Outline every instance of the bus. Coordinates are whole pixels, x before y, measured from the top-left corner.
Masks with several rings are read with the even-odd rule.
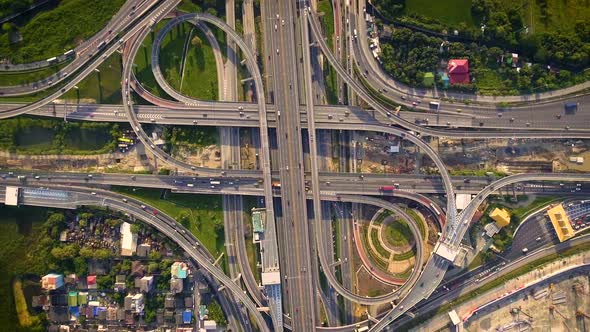
[[[382,191],[393,191],[394,189],[394,187],[392,186],[381,186],[380,189]]]
[[[438,111],[440,107],[440,103],[438,102],[430,102],[429,105],[430,109],[433,109]]]
[[[433,203],[428,204],[430,205],[430,206],[435,212],[439,217],[441,214],[440,212]]]
[[[134,143],[134,141],[132,139],[124,137],[120,137],[119,139],[118,137],[118,141],[126,143]]]
[[[213,185],[219,185],[222,183],[219,181],[210,181],[210,184]]]
[[[72,48],[71,50],[65,52],[64,55],[64,56],[68,57],[72,57],[75,56],[76,53],[75,52]]]
[[[46,60],[48,63],[53,63],[57,62],[57,57],[53,57]]]

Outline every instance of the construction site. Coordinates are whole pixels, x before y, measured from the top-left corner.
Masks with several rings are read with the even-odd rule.
[[[478,315],[472,316],[464,325],[464,331],[495,331],[499,332],[524,331],[575,331],[579,332],[590,331],[590,290],[589,277],[587,273],[574,273],[566,275],[558,282],[543,284],[528,291],[520,293],[495,304],[489,309],[480,311]]]
[[[439,138],[432,141],[431,145],[435,148],[448,167],[453,170],[492,170],[509,173],[542,172],[590,171],[590,153],[588,149],[590,142],[586,140],[574,140],[518,139],[490,139],[484,140]]]

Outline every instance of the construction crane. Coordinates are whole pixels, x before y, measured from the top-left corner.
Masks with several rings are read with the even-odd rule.
[[[518,312],[522,313],[523,314],[528,317],[529,321],[533,322],[531,321],[533,321],[533,317],[529,314],[527,313],[523,310],[522,309],[520,305],[518,308]]]
[[[549,308],[550,311],[553,312],[557,313],[560,317],[561,315],[563,325],[565,326],[568,331],[571,331],[569,327],[566,322],[567,318],[553,305],[550,305]]]

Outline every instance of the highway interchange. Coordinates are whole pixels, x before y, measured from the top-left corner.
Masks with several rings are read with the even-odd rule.
[[[475,105],[441,104],[440,112],[428,112],[428,100],[423,93],[412,93],[386,80],[362,42],[353,41],[348,28],[347,40],[356,61],[361,68],[373,71],[368,83],[399,104],[408,104],[407,96],[423,99],[422,113],[404,112],[397,116],[351,75],[351,68],[344,68],[327,45],[313,5],[306,2],[271,1],[263,3],[265,51],[265,66],[270,76],[265,90],[262,76],[252,49],[231,26],[209,14],[188,14],[176,17],[168,23],[166,30],[183,21],[206,22],[221,28],[240,49],[254,84],[256,103],[201,101],[181,95],[172,89],[158,72],[158,43],[154,43],[152,68],[159,83],[176,101],[166,101],[150,95],[133,76],[133,61],[142,41],[153,25],[171,12],[179,1],[128,1],[107,27],[77,50],[77,57],[54,78],[43,83],[17,87],[0,87],[0,93],[6,96],[15,96],[52,88],[48,96],[28,105],[6,104],[0,107],[0,118],[29,114],[95,121],[128,121],[147,150],[159,159],[186,174],[178,176],[136,176],[109,174],[94,174],[90,181],[87,174],[38,173],[39,179],[18,180],[12,177],[3,177],[6,183],[50,187],[77,193],[81,198],[74,205],[106,205],[140,218],[173,239],[201,266],[224,285],[249,311],[261,330],[270,330],[267,320],[257,311],[264,298],[249,281],[244,282],[254,301],[233,281],[217,268],[193,244],[195,240],[179,235],[179,225],[171,218],[159,213],[157,218],[139,207],[140,203],[123,204],[122,197],[101,189],[98,195],[90,195],[87,186],[108,185],[163,188],[184,192],[263,196],[272,241],[279,242],[281,272],[290,290],[283,305],[291,313],[284,322],[294,331],[313,331],[319,324],[316,293],[318,269],[331,270],[322,232],[322,201],[340,201],[371,205],[401,213],[393,203],[370,196],[385,194],[378,188],[396,182],[401,186],[391,195],[425,203],[424,193],[443,193],[447,195],[446,214],[439,243],[453,250],[457,249],[479,204],[488,196],[504,187],[523,182],[522,190],[538,191],[540,187],[528,185],[543,181],[542,192],[562,192],[570,188],[558,182],[588,182],[590,177],[583,174],[521,174],[500,179],[478,178],[466,182],[464,177],[451,179],[441,158],[422,138],[426,136],[465,138],[589,138],[590,131],[587,111],[550,121],[536,120],[545,116],[551,118],[563,112],[563,99],[556,99],[557,94],[540,96],[537,100],[521,100],[522,105],[501,109],[482,98]],[[414,175],[394,176],[367,174],[328,174],[318,172],[316,134],[318,129],[363,130],[393,134],[413,143],[429,156],[440,171],[440,177]],[[153,144],[142,128],[142,123],[260,128],[260,170],[210,169],[196,166],[177,160]],[[378,297],[359,296],[338,282],[332,271],[325,274],[330,286],[348,300],[362,304],[380,304],[396,300],[397,305],[371,327],[371,331],[380,331],[435,291],[451,261],[436,253],[431,255],[422,267],[422,245],[418,245],[416,268],[406,283],[394,293]],[[60,115],[60,106],[52,103],[95,69],[110,55],[121,48],[123,52],[122,105],[66,105]],[[314,105],[311,49],[318,46],[348,88],[373,108],[369,112],[358,107]],[[477,194],[466,209],[458,214],[454,200],[457,191]],[[347,17],[361,32],[365,30],[360,1]],[[270,160],[269,127],[277,128],[278,160]],[[130,97],[132,89],[158,107],[135,105]],[[304,143],[310,147],[311,168],[305,171],[303,159]],[[587,96],[565,97],[583,103]],[[217,187],[210,186],[211,177],[221,180]],[[415,224],[409,222],[416,237],[421,240]],[[273,180],[282,183],[280,190],[272,187]],[[308,133],[308,143],[302,140],[304,127]],[[234,211],[240,203],[227,201]],[[349,324],[332,330],[354,329]],[[278,172],[272,172],[271,163],[277,165]],[[242,261],[240,266],[242,270],[249,265]],[[288,231],[289,240],[282,239]]]

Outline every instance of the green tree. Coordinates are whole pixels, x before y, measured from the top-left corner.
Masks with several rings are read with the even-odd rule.
[[[192,38],[191,43],[192,45],[197,47],[201,47],[202,45],[202,39],[197,35],[196,35]]]
[[[220,306],[216,300],[210,302],[207,308],[209,312],[209,319],[214,320],[217,324],[221,326],[225,326],[227,325],[227,321],[225,316]]]

